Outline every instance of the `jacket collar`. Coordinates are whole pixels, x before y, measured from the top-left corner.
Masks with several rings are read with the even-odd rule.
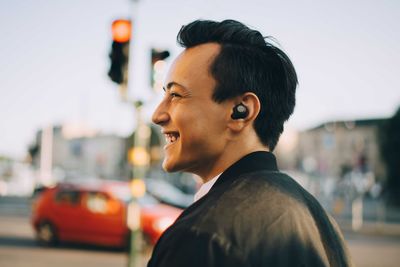
[[[272,153],[264,151],[256,151],[248,154],[233,164],[225,170],[217,180],[208,193],[203,197],[195,202],[190,206],[179,216],[178,220],[191,212],[211,199],[209,193],[219,190],[223,190],[239,176],[243,174],[250,173],[257,171],[278,171],[278,169],[275,157]]]
[[[271,152],[261,151],[256,151],[248,154],[236,162],[224,171],[218,179],[212,188],[215,188],[243,174],[248,173],[259,171],[278,171],[278,168],[275,156]]]

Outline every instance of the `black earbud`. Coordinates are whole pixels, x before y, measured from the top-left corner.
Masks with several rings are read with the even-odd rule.
[[[236,120],[237,119],[243,119],[247,117],[248,115],[248,110],[246,106],[241,103],[235,106],[234,105],[233,111],[231,115],[231,118]]]

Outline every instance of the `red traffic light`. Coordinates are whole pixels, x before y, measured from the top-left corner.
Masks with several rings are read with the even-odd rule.
[[[130,20],[122,19],[117,19],[119,20],[115,20],[112,24],[112,37],[115,42],[124,43],[129,41],[131,36],[131,22]]]

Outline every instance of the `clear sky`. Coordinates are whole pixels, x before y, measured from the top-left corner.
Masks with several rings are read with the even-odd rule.
[[[198,18],[220,20],[230,18],[239,20],[267,35],[273,35],[291,58],[298,72],[299,84],[295,113],[289,123],[291,127],[302,130],[330,120],[390,117],[400,104],[400,90],[398,85],[400,54],[400,2],[395,0],[311,1],[291,1],[177,0],[142,0],[134,7],[131,0],[1,0],[0,5],[0,138],[0,155],[23,156],[29,143],[33,141],[36,130],[51,123],[82,122],[105,133],[128,134],[134,128],[134,114],[130,106],[121,102],[118,96],[117,88],[106,76],[109,65],[108,54],[111,42],[110,26],[113,19],[135,15],[130,93],[132,97],[147,99],[147,118],[158,97],[148,89],[149,69],[149,52],[152,46],[170,49],[173,57],[180,51],[175,42],[176,33],[182,25]]]

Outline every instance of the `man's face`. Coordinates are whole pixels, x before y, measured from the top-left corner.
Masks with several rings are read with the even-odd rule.
[[[214,58],[219,52],[220,48],[219,44],[209,43],[187,49],[179,55],[173,64],[166,79],[165,88],[165,96],[153,115],[153,122],[160,125],[166,138],[165,157],[162,167],[167,171],[188,171],[202,176],[208,173],[222,156],[226,142],[226,122],[230,115],[229,108],[226,103],[217,103],[213,101],[212,96],[216,83],[214,79],[209,72],[209,68]]]

